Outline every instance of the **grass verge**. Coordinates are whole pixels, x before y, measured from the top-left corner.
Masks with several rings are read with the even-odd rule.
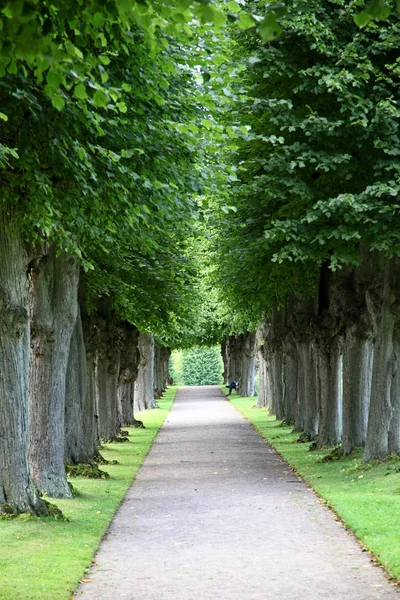
[[[172,386],[158,402],[159,409],[145,411],[136,415],[145,425],[145,429],[123,428],[129,430],[129,443],[106,443],[100,453],[109,461],[117,460],[119,464],[100,466],[110,475],[109,479],[88,479],[80,477],[71,480],[79,495],[71,500],[54,500],[69,521],[59,521],[49,518],[34,518],[24,515],[12,520],[0,520],[0,600],[69,600],[90,563],[103,535],[150,448],[153,440],[171,408],[177,388]]]
[[[310,443],[302,444],[296,443],[300,434],[292,432],[292,427],[284,425],[264,409],[254,407],[255,399],[232,395],[230,399],[232,403],[293,468],[337,514],[348,529],[352,531],[362,544],[364,548],[370,552],[378,564],[384,567],[390,577],[399,583],[400,575],[400,457],[393,457],[384,462],[376,461],[366,464],[361,463],[362,451],[357,451],[347,457],[338,459],[332,453],[333,461],[322,462],[333,450],[329,449],[309,451]]]

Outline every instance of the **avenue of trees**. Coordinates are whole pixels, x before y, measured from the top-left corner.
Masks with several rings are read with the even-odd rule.
[[[365,460],[400,452],[398,195],[399,189],[399,19],[393,3],[325,0],[244,3],[161,2],[48,0],[39,3],[19,0],[2,8],[0,40],[0,174],[2,191],[0,213],[0,512],[46,514],[50,508],[40,496],[72,497],[64,465],[101,461],[99,442],[120,436],[121,426],[135,424],[135,411],[154,407],[168,382],[170,349],[222,343],[225,381],[238,380],[241,395],[254,395],[255,352],[260,368],[259,403],[294,425],[301,438],[322,446],[343,443],[343,452],[365,444]]]

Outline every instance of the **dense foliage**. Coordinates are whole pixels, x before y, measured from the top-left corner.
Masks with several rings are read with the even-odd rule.
[[[231,198],[232,209],[220,213],[217,224],[215,250],[219,266],[216,276],[231,304],[243,310],[249,290],[258,310],[273,297],[283,298],[294,291],[307,293],[317,265],[328,259],[334,269],[337,264],[358,263],[360,240],[370,248],[383,250],[389,255],[398,253],[398,213],[396,200],[399,190],[398,136],[399,110],[397,101],[399,20],[395,15],[383,23],[371,24],[359,31],[353,19],[358,3],[316,2],[309,3],[309,11],[299,15],[302,2],[292,2],[283,20],[284,32],[273,44],[265,45],[252,35],[243,34],[237,43],[247,62],[245,78],[248,95],[238,106],[234,119],[252,129],[239,142],[235,161],[238,167],[239,183],[232,185]]]

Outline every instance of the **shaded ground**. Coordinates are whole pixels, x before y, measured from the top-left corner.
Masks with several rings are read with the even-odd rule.
[[[341,525],[244,419],[224,398],[217,387],[194,387],[179,389],[175,404],[105,538],[96,557],[96,563],[75,595],[78,600],[122,598],[129,600],[317,600],[400,600],[400,595]]]

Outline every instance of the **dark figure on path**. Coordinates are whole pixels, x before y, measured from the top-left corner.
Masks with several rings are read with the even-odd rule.
[[[231,395],[233,389],[237,390],[237,388],[238,386],[236,381],[231,381],[229,385],[230,386],[224,386],[228,388],[229,388],[229,392],[228,392],[227,396]]]

